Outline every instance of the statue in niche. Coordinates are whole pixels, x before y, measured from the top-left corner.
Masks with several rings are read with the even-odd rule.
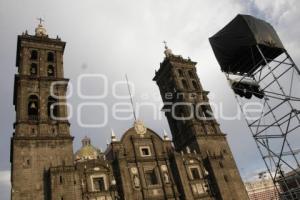
[[[166,171],[165,173],[164,171],[163,175],[164,181],[165,183],[169,183],[169,177]]]
[[[140,181],[137,175],[134,175],[133,179],[134,185],[136,188],[140,187]]]

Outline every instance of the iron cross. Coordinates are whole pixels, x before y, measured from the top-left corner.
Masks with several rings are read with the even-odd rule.
[[[45,21],[41,18],[37,18],[38,21],[39,19],[39,23],[41,24],[43,24],[41,23]]]
[[[166,45],[164,46],[167,47],[167,42],[165,41],[162,42]]]

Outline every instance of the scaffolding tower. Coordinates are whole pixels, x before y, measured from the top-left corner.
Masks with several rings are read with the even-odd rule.
[[[213,50],[223,72],[225,73],[248,125],[263,160],[279,194],[281,199],[288,200],[300,199],[300,162],[299,158],[300,120],[300,71],[280,40],[274,28],[268,23],[264,21],[248,15],[239,15],[230,22],[230,23],[209,39]]]

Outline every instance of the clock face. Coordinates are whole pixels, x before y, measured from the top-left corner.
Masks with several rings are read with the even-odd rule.
[[[133,174],[137,174],[137,172],[138,172],[136,167],[132,167],[131,170],[132,175]]]

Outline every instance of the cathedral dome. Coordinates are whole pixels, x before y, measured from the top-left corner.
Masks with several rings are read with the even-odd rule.
[[[86,135],[85,137],[82,141],[82,146],[75,154],[75,160],[78,161],[93,160],[99,158],[101,154],[101,151],[92,145],[91,144],[91,140]]]
[[[35,30],[36,36],[40,37],[47,36],[47,32],[45,28],[44,28],[42,24],[39,24],[37,28]]]
[[[164,52],[164,54],[167,56],[165,57],[169,57],[173,55],[172,50],[168,48],[166,48]]]

